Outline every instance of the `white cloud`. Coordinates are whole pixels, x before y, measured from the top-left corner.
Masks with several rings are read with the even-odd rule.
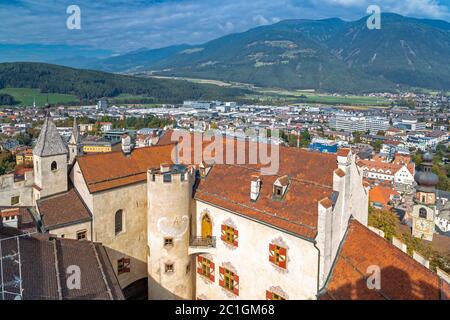
[[[259,25],[264,25],[269,24],[269,21],[263,16],[259,14],[253,18],[253,21]]]
[[[358,19],[365,15],[368,4],[378,4],[384,12],[393,12],[410,16],[450,19],[448,7],[437,0],[255,0],[250,1],[240,0],[191,0],[145,1],[105,0],[101,1],[78,0],[74,2],[81,7],[82,29],[72,33],[65,28],[67,16],[66,11],[67,6],[72,1],[52,0],[17,0],[7,4],[0,0],[0,20],[2,24],[0,31],[0,43],[30,43],[88,45],[98,48],[105,48],[122,52],[144,47],[156,48],[181,43],[199,44],[232,32],[241,32],[259,25],[264,25],[286,19],[317,19],[333,17],[339,17],[349,20]]]

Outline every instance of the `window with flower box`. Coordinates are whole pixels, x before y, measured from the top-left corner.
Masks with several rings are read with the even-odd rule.
[[[220,286],[236,295],[239,295],[239,276],[230,270],[227,269],[223,267],[219,268],[220,277],[219,284]]]
[[[269,243],[269,261],[274,264],[281,268],[287,269],[286,268],[287,249],[283,247],[271,243],[270,245]]]
[[[215,266],[213,262],[206,258],[201,256],[198,256],[197,261],[197,273],[201,275],[213,282],[215,281]]]
[[[221,240],[222,240],[226,243],[232,245],[236,247],[238,247],[238,230],[230,226],[222,224],[221,229]]]

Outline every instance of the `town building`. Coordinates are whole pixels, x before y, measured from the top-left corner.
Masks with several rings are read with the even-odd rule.
[[[397,188],[401,189],[405,188],[410,189],[414,186],[414,182],[415,166],[409,157],[402,157],[397,155],[393,162],[384,162],[380,157],[370,160],[358,160],[358,166],[362,169],[364,177],[370,180],[386,182],[390,182]]]

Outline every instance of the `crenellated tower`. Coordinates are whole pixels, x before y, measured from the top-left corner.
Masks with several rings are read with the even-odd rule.
[[[159,170],[150,170],[147,177],[148,193],[148,294],[149,300],[184,299],[193,299],[194,272],[188,251],[190,238],[190,211],[192,200],[192,190],[195,180],[195,171],[182,165],[166,165],[162,164]]]

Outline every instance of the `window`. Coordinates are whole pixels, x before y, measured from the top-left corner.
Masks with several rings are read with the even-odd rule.
[[[123,258],[118,260],[118,273],[119,275],[125,273],[129,273],[130,271],[130,259],[128,258]]]
[[[164,247],[172,247],[173,245],[173,238],[164,238]]]
[[[266,299],[269,300],[287,300],[283,297],[282,296],[270,291],[266,291]]]
[[[278,266],[285,269],[286,267],[286,260],[287,252],[286,248],[273,244],[269,244],[269,261]]]
[[[86,240],[87,238],[87,231],[85,230],[81,230],[83,231],[78,231],[77,234],[77,240]]]
[[[57,165],[56,161],[53,161],[51,164],[51,171],[56,171],[57,169]]]
[[[222,225],[221,228],[221,240],[236,247],[238,246],[238,230],[230,226],[226,225]]]
[[[427,218],[427,210],[425,208],[421,208],[419,211],[419,217],[425,219]]]
[[[239,277],[233,272],[225,268],[221,267],[219,269],[220,276],[219,285],[229,291],[235,294],[235,295],[239,295]]]
[[[213,262],[206,258],[201,256],[198,256],[197,261],[197,273],[201,275],[213,282],[215,281],[215,277],[214,273],[215,269],[215,265]]]
[[[277,198],[281,198],[283,193],[283,191],[282,187],[276,186],[274,188],[274,196]]]
[[[168,183],[170,183],[172,180],[172,176],[169,172],[168,174],[164,174],[163,177],[163,182]]]
[[[117,235],[123,231],[123,212],[122,210],[118,210],[115,214],[115,234]]]
[[[19,203],[20,201],[20,196],[14,196],[12,197],[11,198],[11,205],[15,205]]]
[[[167,263],[169,264],[165,264],[165,273],[173,273],[174,271],[174,264],[172,263]]]

